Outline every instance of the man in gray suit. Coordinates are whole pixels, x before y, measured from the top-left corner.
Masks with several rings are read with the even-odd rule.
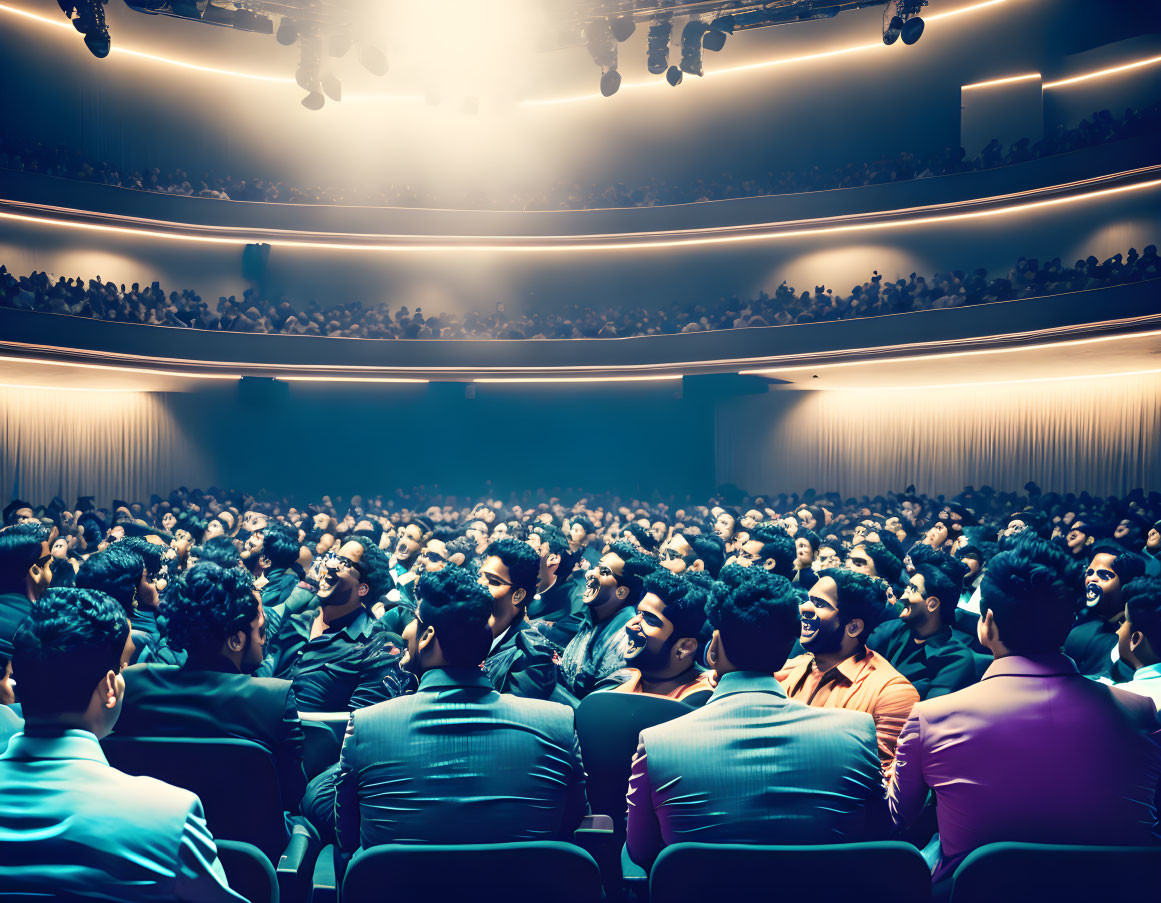
[[[26,721],[24,732],[13,737],[0,760],[0,888],[12,892],[55,892],[132,903],[175,900],[202,903],[245,903],[229,889],[197,796],[152,778],[130,776],[108,766],[98,741],[109,733],[118,718],[125,687],[121,674],[133,652],[129,623],[120,604],[99,591],[58,587],[39,599],[15,636],[13,662]]]
[[[492,644],[492,597],[473,573],[455,565],[422,576],[417,583],[417,618],[405,629],[408,667],[421,677],[417,692],[352,712],[342,752],[335,796],[336,839],[344,850],[395,842],[458,843],[567,839],[585,814],[584,776],[571,708],[559,704],[497,693],[481,666]]]
[[[799,632],[797,595],[788,579],[753,567],[741,584],[712,599],[706,611],[714,631],[709,653],[718,677],[715,693],[702,709],[642,732],[628,788],[627,850],[634,861],[648,869],[664,846],[679,842],[797,844],[841,843],[868,839],[872,823],[883,819],[883,788],[873,719],[867,713],[811,707],[788,699],[773,675],[784,663]]]

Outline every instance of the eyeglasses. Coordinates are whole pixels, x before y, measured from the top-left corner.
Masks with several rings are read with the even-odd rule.
[[[338,555],[337,553],[328,553],[325,557],[324,561],[328,568],[334,567],[336,569],[345,569],[349,568],[358,570],[358,566],[356,562],[346,557]]]
[[[1108,582],[1117,579],[1117,574],[1111,570],[1105,569],[1096,569],[1088,568],[1085,573],[1085,578],[1096,576],[1099,580]]]
[[[423,554],[423,557],[427,560],[433,562],[442,562],[446,561],[446,556],[443,556],[438,553],[432,551],[428,551]]]
[[[690,565],[696,558],[695,554],[683,555],[672,549],[666,549],[662,554],[661,559],[664,561],[675,561],[680,560]]]

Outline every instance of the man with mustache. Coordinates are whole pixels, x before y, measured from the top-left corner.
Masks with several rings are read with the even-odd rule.
[[[1145,561],[1112,541],[1103,541],[1092,545],[1093,556],[1084,575],[1084,609],[1069,634],[1064,646],[1064,653],[1075,662],[1080,673],[1091,676],[1113,677],[1114,665],[1112,654],[1117,645],[1117,629],[1124,616],[1124,603],[1120,594],[1126,583],[1145,574]]]
[[[625,657],[629,679],[613,689],[618,692],[658,695],[680,700],[700,691],[712,691],[709,672],[702,671],[696,664],[700,636],[706,627],[705,610],[710,596],[691,581],[660,568],[643,580],[643,594],[635,613],[626,626],[629,647]]]
[[[558,667],[558,679],[562,686],[579,699],[591,692],[597,685],[625,667],[625,655],[628,650],[628,639],[624,628],[635,615],[636,605],[642,595],[642,579],[659,566],[655,560],[639,554],[626,543],[613,543],[599,561],[598,565],[587,572],[583,600],[582,626],[562,652]],[[622,676],[616,683],[624,682]]]

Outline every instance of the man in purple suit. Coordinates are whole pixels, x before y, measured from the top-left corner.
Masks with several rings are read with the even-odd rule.
[[[901,734],[888,796],[892,817],[899,827],[916,823],[930,789],[935,795],[940,855],[932,876],[935,881],[950,877],[957,865],[976,847],[999,841],[1105,845],[1144,845],[1157,842],[1157,793],[1161,767],[1161,730],[1152,701],[1087,679],[1061,651],[1075,616],[1076,599],[1066,575],[1067,561],[1062,552],[1035,537],[992,559],[982,582],[978,639],[996,658],[979,683],[958,692],[916,704]]]

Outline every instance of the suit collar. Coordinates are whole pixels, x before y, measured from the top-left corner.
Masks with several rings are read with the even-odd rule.
[[[452,688],[477,688],[489,690],[495,692],[495,688],[488,678],[485,672],[478,668],[464,668],[439,668],[426,671],[420,678],[418,692],[432,692]]]
[[[1026,677],[1077,676],[1079,673],[1074,661],[1061,652],[1026,656],[1009,655],[995,661],[988,667],[983,676],[983,680],[999,676]]]
[[[766,693],[786,699],[786,693],[777,680],[772,674],[760,671],[736,671],[722,675],[719,679],[708,704],[731,695],[742,693]]]
[[[6,750],[0,758],[7,759],[40,760],[87,760],[107,765],[107,761],[96,737],[91,732],[77,729],[67,729],[58,734],[29,736],[23,732],[12,737]]]

